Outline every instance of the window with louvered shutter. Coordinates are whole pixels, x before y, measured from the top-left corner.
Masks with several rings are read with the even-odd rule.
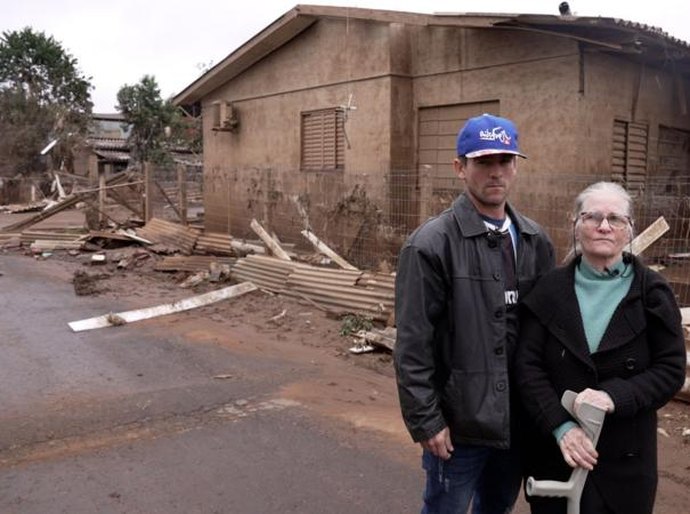
[[[646,182],[648,146],[648,128],[647,124],[629,122],[620,120],[614,120],[613,132],[612,181],[620,184],[631,192],[644,191]]]
[[[345,143],[344,116],[342,109],[334,108],[305,112],[301,113],[301,169],[306,170],[339,170],[344,169]]]

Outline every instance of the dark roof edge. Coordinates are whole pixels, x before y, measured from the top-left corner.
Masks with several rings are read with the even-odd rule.
[[[657,40],[662,39],[685,49],[690,49],[689,43],[670,36],[659,28],[615,18],[601,17],[565,16],[538,14],[444,13],[425,14],[351,7],[322,6],[305,4],[295,6],[227,56],[207,72],[202,75],[174,97],[173,102],[177,105],[193,104],[277,49],[305,30],[320,18],[354,19],[385,23],[401,23],[413,25],[453,26],[467,28],[496,28],[526,30],[549,33],[555,36],[569,37],[618,50],[618,45],[603,41],[597,41],[554,30],[553,26],[573,27],[577,26],[639,31]],[[541,29],[542,25],[550,25],[548,30]]]

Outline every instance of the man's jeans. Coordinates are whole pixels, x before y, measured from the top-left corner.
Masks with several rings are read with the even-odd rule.
[[[518,450],[502,450],[480,446],[454,445],[455,449],[450,460],[444,461],[425,450],[422,459],[423,466],[427,474],[422,514],[466,514],[471,501],[473,514],[504,514],[510,512],[519,494],[521,483],[521,468]]]

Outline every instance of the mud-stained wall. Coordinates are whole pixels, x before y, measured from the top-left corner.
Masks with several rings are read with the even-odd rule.
[[[681,107],[690,104],[688,80],[680,88],[670,70],[651,69],[570,39],[525,31],[412,26],[331,18],[322,19],[203,100],[204,124],[205,221],[207,230],[252,237],[248,223],[254,216],[287,241],[304,241],[298,233],[307,223],[340,252],[354,255],[364,238],[377,247],[368,253],[385,252],[399,242],[395,227],[415,226],[420,221],[419,180],[417,173],[417,114],[420,108],[491,102],[498,105],[499,114],[514,119],[520,131],[521,147],[530,159],[521,162],[513,200],[524,212],[551,226],[557,246],[569,244],[567,209],[576,193],[590,181],[611,178],[614,119],[647,123],[649,127],[648,174],[656,170],[659,125],[690,130],[690,119]],[[305,111],[346,106],[351,97],[353,109],[348,111],[345,126],[348,142],[343,170],[320,172],[300,171],[300,114]],[[230,101],[239,113],[240,125],[236,132],[211,131],[213,101]],[[575,176],[586,177],[575,183],[566,179]]]
[[[344,235],[329,243],[345,253],[355,252],[362,233],[387,211],[388,186],[384,179],[391,165],[392,89],[396,88],[396,95],[407,96],[408,115],[411,108],[410,84],[400,86],[391,75],[392,59],[388,24],[324,19],[204,100],[204,114],[209,113],[215,100],[229,100],[239,113],[240,125],[238,132],[211,131],[212,116],[204,115],[205,223],[208,231],[228,231],[236,237],[251,236],[248,220],[255,216],[286,240],[304,240],[299,233],[307,222],[313,227]],[[345,129],[349,145],[345,150],[345,170],[317,172],[300,170],[300,129],[302,112],[348,105],[349,98],[354,109],[348,111]],[[409,166],[413,144],[410,134],[404,166]],[[410,133],[404,125],[395,129],[400,133]]]

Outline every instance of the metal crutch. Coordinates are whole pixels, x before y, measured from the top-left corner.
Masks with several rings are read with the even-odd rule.
[[[526,493],[530,496],[561,497],[567,498],[567,514],[580,514],[580,500],[587,476],[588,470],[578,467],[573,470],[567,482],[548,480],[536,480],[532,477],[528,478],[526,485]],[[574,408],[574,403],[577,393],[569,390],[564,392],[560,404],[576,419],[596,448],[606,412],[604,410],[587,403],[583,403],[580,408],[580,416],[576,415]]]

